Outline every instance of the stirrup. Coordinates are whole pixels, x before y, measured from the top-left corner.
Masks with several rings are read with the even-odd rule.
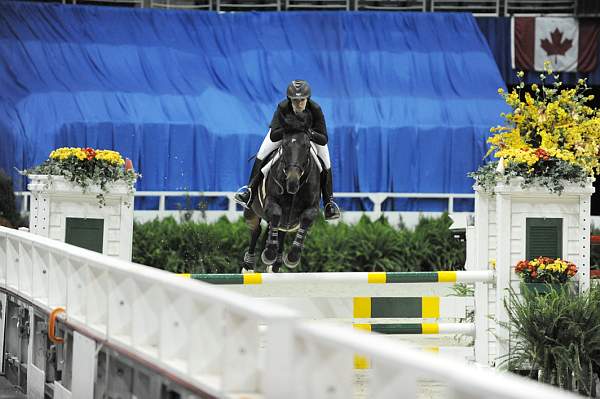
[[[341,212],[339,206],[332,200],[331,200],[325,204],[325,216],[326,220],[335,220],[340,218],[341,216]],[[327,210],[329,206],[331,215],[327,218]]]
[[[234,201],[246,209],[249,209],[249,205],[251,201],[252,197],[252,190],[249,186],[245,185],[238,189],[236,193],[235,193],[233,197]],[[247,201],[245,201],[239,197],[246,193],[250,194],[249,195]]]

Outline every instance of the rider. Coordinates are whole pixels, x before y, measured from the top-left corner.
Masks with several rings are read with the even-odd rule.
[[[327,145],[328,139],[324,116],[320,106],[310,98],[311,94],[311,89],[307,81],[301,80],[293,80],[287,88],[287,98],[279,103],[272,119],[269,130],[258,152],[253,166],[248,185],[240,188],[233,198],[244,207],[250,206],[259,183],[263,176],[261,169],[265,166],[270,154],[280,146],[284,133],[300,130],[306,132],[314,144],[317,154],[322,163],[321,183],[323,202],[325,206],[325,219],[330,220],[340,218],[340,211],[338,206],[333,200],[332,174],[329,153]]]

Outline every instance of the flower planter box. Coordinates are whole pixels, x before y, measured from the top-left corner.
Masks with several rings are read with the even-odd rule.
[[[52,175],[29,175],[30,182],[28,186],[29,191],[34,192],[59,193],[77,195],[87,195],[92,194],[96,195],[102,193],[107,197],[120,197],[124,195],[133,195],[133,189],[128,186],[125,182],[119,182],[111,183],[106,186],[108,194],[103,192],[99,185],[92,184],[85,188],[85,189],[68,180],[64,176]]]
[[[575,287],[573,283],[569,282],[567,283],[521,283],[521,293],[526,291],[538,294],[547,294],[553,291],[562,292],[575,292]]]

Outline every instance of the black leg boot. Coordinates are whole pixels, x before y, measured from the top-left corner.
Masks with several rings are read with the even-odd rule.
[[[340,218],[341,214],[338,206],[333,200],[333,194],[332,173],[331,169],[323,169],[321,176],[321,184],[322,196],[325,209],[324,211],[325,219],[328,220],[332,220]]]
[[[234,200],[245,208],[249,208],[254,198],[254,194],[258,185],[260,181],[263,177],[261,170],[264,165],[263,160],[256,158],[250,176],[248,185],[242,187],[236,192],[234,196]]]

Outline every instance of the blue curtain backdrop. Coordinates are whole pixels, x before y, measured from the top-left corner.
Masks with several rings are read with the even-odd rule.
[[[85,146],[114,149],[129,157],[143,176],[137,190],[192,190],[231,191],[246,182],[251,166],[246,160],[257,151],[277,104],[291,79],[307,79],[313,87],[313,98],[322,105],[328,126],[336,191],[471,193],[472,180],[465,175],[482,163],[490,126],[497,124],[504,105],[496,90],[505,86],[489,48],[473,17],[467,14],[346,12],[226,13],[171,11],[49,4],[1,2],[0,13],[0,167],[12,173],[15,167],[21,169],[41,163],[53,148],[64,146]],[[409,209],[439,210],[444,204],[412,201],[394,205]]]

